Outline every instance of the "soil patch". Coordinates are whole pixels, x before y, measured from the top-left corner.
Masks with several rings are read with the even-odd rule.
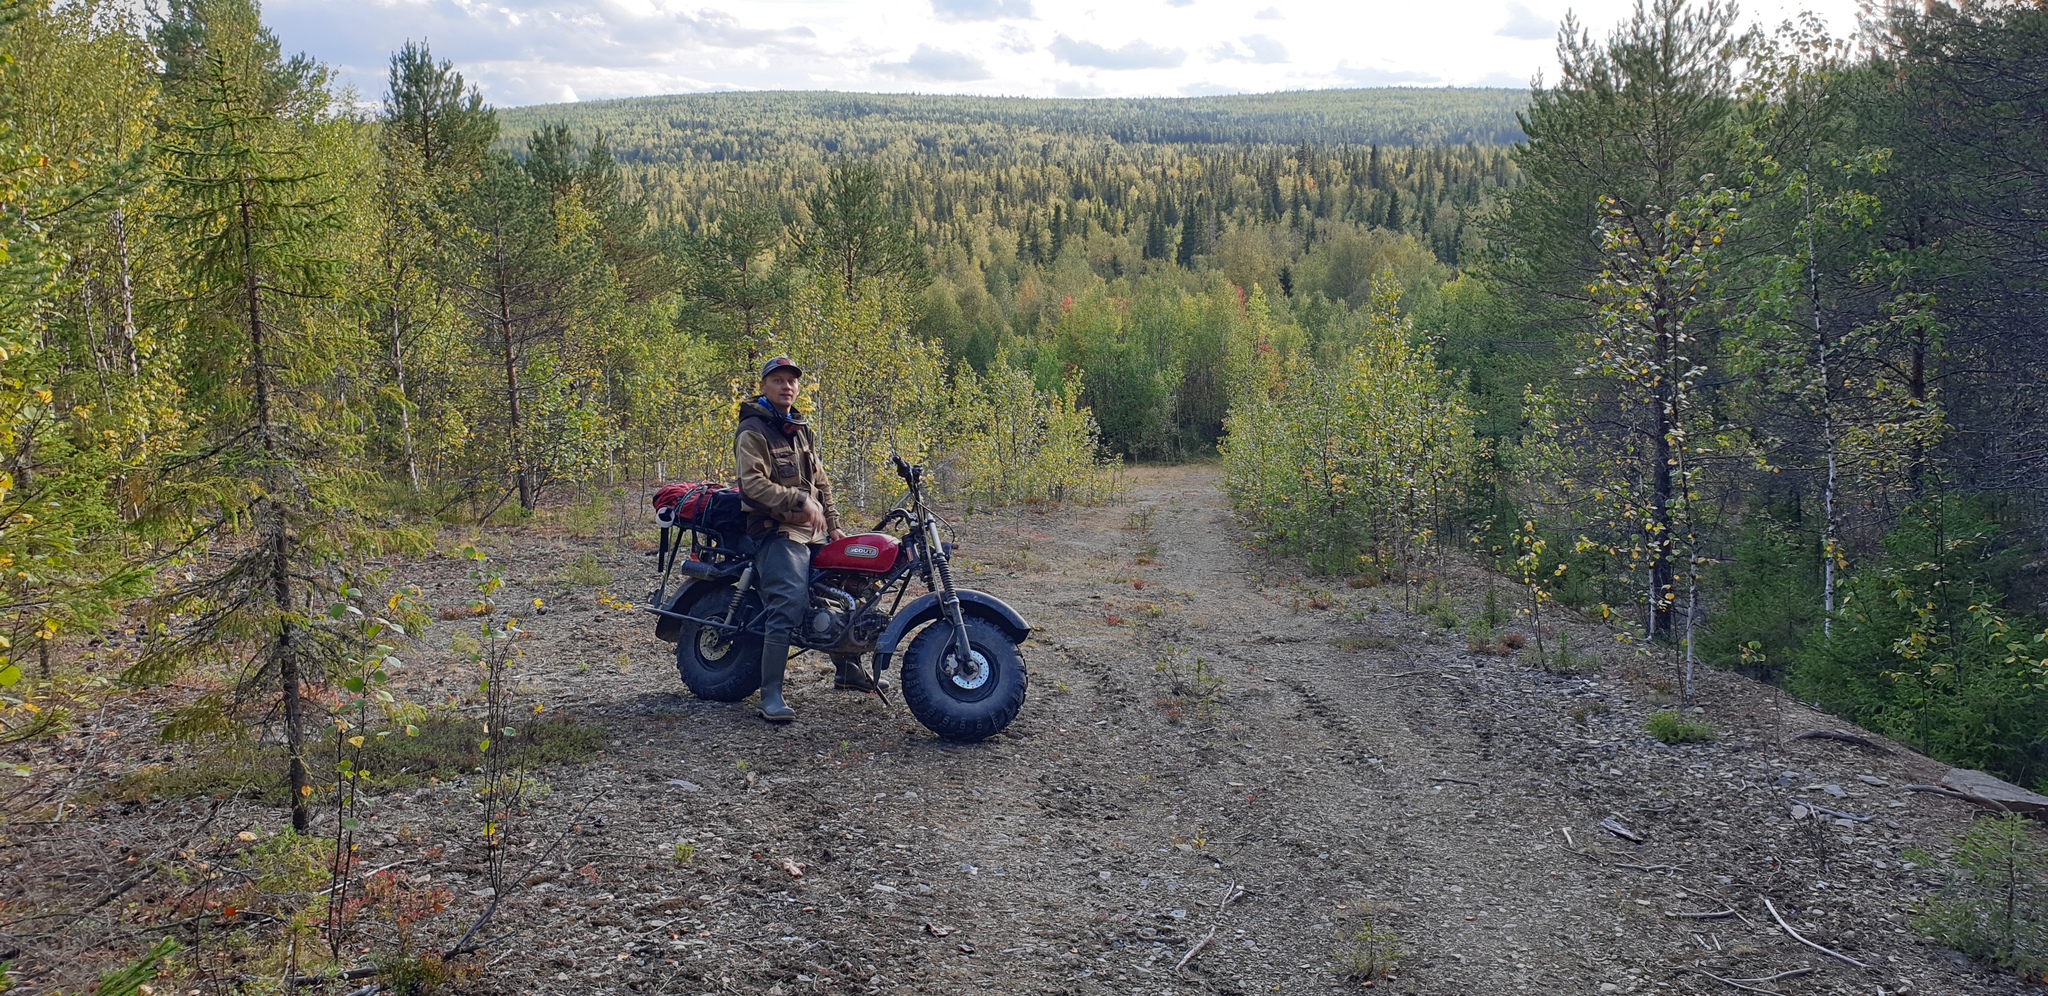
[[[973,747],[939,742],[896,704],[832,689],[829,663],[799,657],[790,698],[800,720],[785,729],[685,692],[648,616],[630,607],[653,562],[631,539],[606,545],[520,529],[484,538],[509,583],[500,604],[541,603],[512,670],[517,694],[608,738],[593,760],[555,759],[536,775],[545,788],[511,827],[512,865],[532,870],[500,904],[467,987],[498,992],[1297,993],[1358,990],[1357,963],[1398,954],[1386,991],[1421,993],[1735,992],[1705,975],[1754,979],[1809,966],[1815,971],[1762,986],[1781,993],[2035,992],[1919,940],[1905,918],[1932,883],[1902,857],[1910,846],[1941,852],[1974,815],[1967,804],[1901,787],[1939,779],[1945,768],[1895,744],[1887,756],[1796,734],[1843,725],[1736,676],[1706,673],[1698,702],[1715,740],[1667,746],[1643,730],[1648,715],[1675,707],[1664,667],[1617,647],[1584,674],[1546,674],[1402,610],[1400,589],[1297,579],[1245,547],[1209,467],[1133,469],[1124,506],[974,517],[961,524],[963,582],[1009,600],[1039,629],[1025,648],[1032,686],[1023,714],[1004,735]],[[119,913],[152,885],[39,934],[20,915],[75,907],[120,880],[125,858],[178,844],[200,851],[283,818],[254,798],[107,801],[7,829],[5,911],[29,988],[83,987],[75,930],[87,923],[137,941],[161,931]],[[447,889],[453,907],[421,928],[458,934],[486,904],[473,776],[446,772],[380,796],[365,821],[363,867],[406,861],[418,880]],[[121,699],[33,758],[42,770],[101,785],[155,762],[144,703]],[[475,688],[452,622],[432,628],[398,684],[404,695],[460,712]],[[390,565],[436,604],[462,605],[469,565],[452,557]],[[1454,568],[1446,596],[1470,618],[1499,578]],[[1773,926],[1765,897],[1801,935],[1878,967],[1861,971],[1819,955]],[[1574,647],[1616,646],[1595,626],[1571,623]],[[1814,819],[1812,803],[1854,818]],[[70,885],[34,871],[63,866]]]

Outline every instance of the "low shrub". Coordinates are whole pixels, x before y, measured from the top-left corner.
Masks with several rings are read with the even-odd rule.
[[[1670,745],[1713,741],[1716,737],[1716,733],[1710,724],[1686,719],[1674,710],[1664,710],[1648,716],[1643,725],[1649,734],[1664,744]]]

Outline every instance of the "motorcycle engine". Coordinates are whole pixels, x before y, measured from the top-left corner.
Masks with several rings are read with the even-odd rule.
[[[874,609],[860,610],[858,605],[872,596],[880,583],[871,576],[846,572],[836,572],[823,576],[813,587],[805,624],[812,641],[835,640],[838,645],[849,650],[871,647],[890,621],[887,615]]]
[[[808,615],[807,626],[810,636],[815,640],[828,639],[842,630],[846,623],[848,608],[838,602],[830,595],[823,594],[814,590]]]

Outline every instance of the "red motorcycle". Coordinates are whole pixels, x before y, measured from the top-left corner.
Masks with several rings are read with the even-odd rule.
[[[992,595],[955,586],[950,565],[953,544],[941,540],[942,520],[930,509],[923,487],[925,468],[891,457],[909,491],[905,501],[885,515],[872,532],[847,536],[818,549],[812,559],[809,606],[790,640],[791,648],[821,651],[836,662],[871,654],[876,685],[901,648],[901,690],[905,704],[922,724],[944,739],[974,743],[1000,732],[1015,718],[1025,699],[1027,676],[1020,646],[1032,629],[1014,609]],[[677,668],[685,685],[701,699],[738,702],[759,689],[764,610],[755,582],[754,549],[737,489],[722,484],[670,485],[653,498],[662,539],[657,562],[661,575],[647,608],[658,616],[656,635],[677,645]],[[913,582],[922,583],[924,593],[904,603]]]

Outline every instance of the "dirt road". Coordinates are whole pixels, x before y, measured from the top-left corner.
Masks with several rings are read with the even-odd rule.
[[[556,848],[503,902],[476,986],[500,992],[772,993],[1308,993],[1358,990],[1359,960],[1397,958],[1379,990],[1449,994],[1737,991],[1709,977],[1755,979],[1810,966],[1812,972],[1757,987],[1782,993],[2027,992],[1923,942],[1906,928],[1907,906],[1931,886],[1900,857],[1966,825],[1968,806],[1899,789],[1943,769],[1905,751],[1879,757],[1835,741],[1786,741],[1803,730],[1841,727],[1735,677],[1708,675],[1701,696],[1718,741],[1667,748],[1642,732],[1643,717],[1668,702],[1660,669],[1622,654],[1598,673],[1557,677],[1468,647],[1400,608],[1400,591],[1295,581],[1243,546],[1210,467],[1134,469],[1128,502],[1114,507],[976,517],[962,525],[968,584],[1010,599],[1039,629],[1026,651],[1032,682],[1024,713],[1005,735],[974,747],[939,743],[899,706],[830,689],[829,664],[800,658],[791,698],[799,722],[773,729],[741,707],[691,699],[645,616],[557,578],[577,544],[513,533],[497,545],[511,582],[504,600],[550,599],[516,668],[518,693],[610,730],[610,747],[594,762],[541,773],[549,792],[514,829],[518,865]],[[420,876],[455,889],[458,924],[485,904],[469,788],[449,783],[378,800],[364,866],[415,859]],[[444,560],[399,570],[453,600],[465,565]],[[607,559],[621,600],[640,587],[648,558],[624,549]],[[1801,935],[1874,967],[1861,970],[1800,945],[1771,924],[1767,896]],[[1870,820],[1790,818],[1795,799]],[[1472,617],[1485,577],[1471,572],[1452,592]],[[425,698],[436,683],[429,654],[408,681]],[[1641,843],[1599,828],[1609,818]]]
[[[600,762],[554,776],[553,814],[592,799],[557,868],[574,869],[513,898],[516,952],[496,970],[565,992],[620,986],[646,992],[1309,992],[1354,989],[1357,958],[1397,953],[1391,990],[1423,993],[1730,991],[1699,973],[1750,979],[1811,965],[1815,973],[1773,984],[1784,992],[2003,992],[2018,988],[1960,965],[1907,933],[1904,907],[1927,887],[1901,866],[1900,849],[1962,826],[1967,806],[1895,788],[1940,770],[1917,757],[1872,757],[1828,741],[1779,746],[1782,735],[1835,725],[1737,679],[1711,675],[1702,698],[1723,735],[1716,743],[1666,748],[1641,732],[1642,716],[1663,705],[1653,677],[1557,677],[1482,655],[1399,610],[1399,592],[1293,584],[1244,548],[1210,468],[1146,469],[1122,507],[976,519],[965,526],[973,584],[1012,600],[1036,626],[1028,707],[1006,736],[969,748],[937,742],[900,709],[829,688],[828,666],[813,662],[793,694],[799,723],[773,730],[742,708],[689,699],[641,617],[603,620],[631,660],[631,674],[577,683],[572,703],[612,728],[615,748]],[[1858,970],[1802,947],[1771,926],[1760,897],[1769,895],[1801,934],[1880,968]],[[1818,798],[1872,822],[1791,821],[1792,798]],[[1635,844],[1597,827],[1608,816],[1645,841]],[[1710,921],[1666,916],[1733,908],[1739,915]]]

